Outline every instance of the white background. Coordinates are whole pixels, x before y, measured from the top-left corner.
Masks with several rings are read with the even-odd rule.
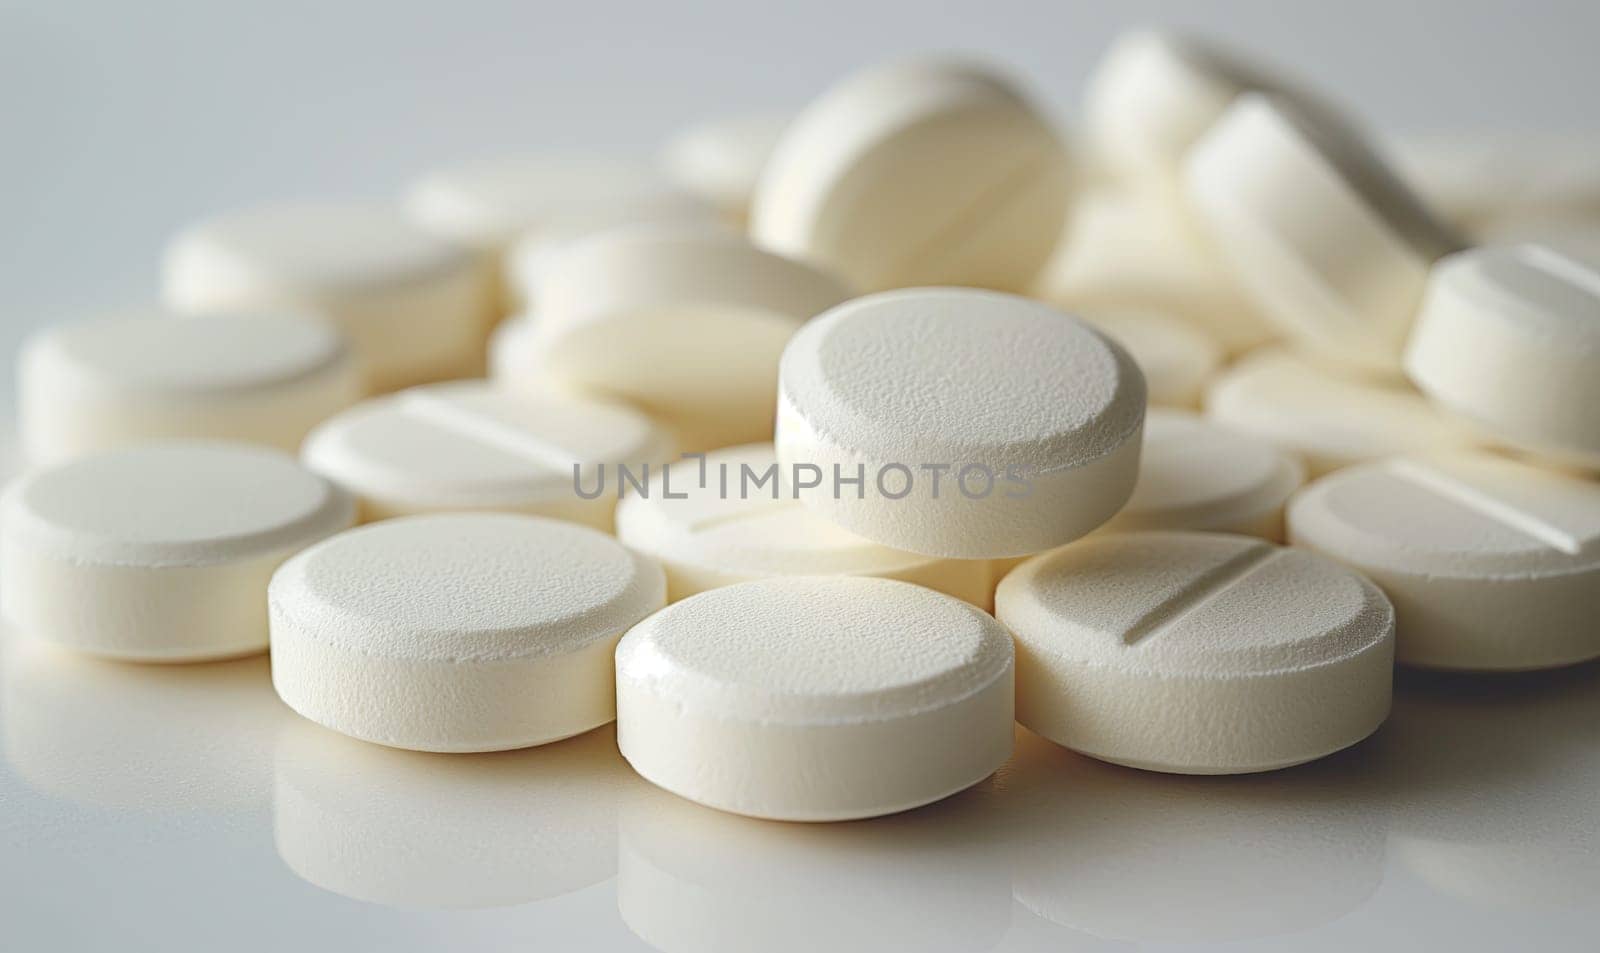
[[[1173,779],[1100,766],[1024,737],[1016,762],[997,779],[938,808],[880,822],[820,828],[757,824],[698,810],[636,781],[601,734],[551,749],[455,762],[368,749],[301,723],[272,697],[263,661],[156,671],[19,653],[12,639],[0,667],[0,947],[19,949],[646,949],[641,933],[667,949],[1121,949],[1185,938],[1250,949],[1590,949],[1600,931],[1600,671],[1510,680],[1406,680],[1391,724],[1367,745],[1318,765],[1257,779]],[[32,326],[154,300],[159,245],[183,221],[237,204],[282,196],[388,195],[429,165],[510,151],[647,154],[681,122],[724,112],[798,105],[836,75],[880,57],[927,49],[972,50],[1009,63],[1067,118],[1098,50],[1124,25],[1184,23],[1262,52],[1339,95],[1383,131],[1595,129],[1600,5],[1592,2],[1088,3],[816,0],[782,7],[757,1],[631,3],[13,2],[0,8],[0,338],[6,356]],[[448,903],[506,904],[473,912],[435,911]]]

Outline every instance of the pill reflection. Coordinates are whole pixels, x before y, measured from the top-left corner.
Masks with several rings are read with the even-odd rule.
[[[1164,775],[1105,764],[1070,752],[1027,732],[1019,732],[1016,756],[1001,778],[1017,900],[1046,920],[1101,937],[1137,941],[1229,940],[1289,934],[1332,920],[1359,906],[1379,885],[1385,858],[1385,818],[1373,752],[1366,744],[1310,765],[1266,774],[1220,777]]]
[[[1600,696],[1600,665],[1591,664],[1571,669],[1515,676],[1476,677],[1403,673],[1386,744],[1396,801],[1391,843],[1398,860],[1439,891],[1497,907],[1537,911],[1589,908],[1600,891]]]
[[[462,908],[504,906],[557,896],[606,880],[616,872],[616,805],[625,790],[642,785],[616,751],[614,730],[609,726],[557,743],[516,751],[480,754],[431,754],[393,749],[353,740],[298,719],[281,730],[276,745],[275,840],[280,857],[292,871],[315,886],[355,899],[405,907]]]
[[[1003,855],[994,836],[991,781],[951,799],[905,814],[848,823],[808,824],[764,821],[718,812],[654,789],[624,804],[620,829],[617,891],[621,918],[637,936],[664,953],[688,953],[887,950],[962,951],[989,949],[1009,927],[1012,900]]]
[[[146,665],[98,659],[74,653],[10,630],[0,633],[0,706],[3,710],[4,757],[20,777],[38,791],[83,803],[130,810],[245,809],[266,804],[270,795],[270,757],[275,729],[292,716],[273,693],[266,656],[193,665]]]

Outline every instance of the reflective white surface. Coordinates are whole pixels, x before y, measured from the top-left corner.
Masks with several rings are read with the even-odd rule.
[[[345,739],[300,719],[275,699],[266,658],[197,666],[140,666],[81,659],[6,631],[0,660],[0,911],[6,948],[282,949],[295,944],[390,951],[483,948],[694,951],[1182,949],[1221,946],[1249,949],[1588,949],[1600,926],[1600,666],[1506,679],[1403,676],[1393,718],[1372,740],[1323,762],[1273,774],[1230,778],[1167,777],[1096,763],[1019,731],[1015,758],[994,778],[948,801],[891,818],[826,826],[759,822],[704,809],[641,782],[618,756],[610,728],[541,749],[473,756],[409,754]]]

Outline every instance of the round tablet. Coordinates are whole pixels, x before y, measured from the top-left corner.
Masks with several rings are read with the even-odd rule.
[[[1142,313],[1168,315],[1191,323],[1216,340],[1229,354],[1238,354],[1271,340],[1277,335],[1207,241],[1173,204],[1134,191],[1101,188],[1076,197],[1058,247],[1035,281],[1032,294],[1070,312],[1091,315]]]
[[[168,304],[185,313],[286,308],[318,315],[345,332],[373,391],[481,373],[484,343],[496,306],[492,276],[475,253],[426,234],[389,206],[352,203],[263,205],[196,224],[183,231],[168,246],[164,264],[164,294]]]
[[[629,401],[675,426],[702,421],[739,443],[770,440],[779,358],[786,343],[803,322],[851,296],[848,287],[824,272],[756,248],[746,238],[724,229],[682,225],[653,225],[612,231],[569,245],[537,291],[538,309],[535,343],[551,383]]]
[[[1236,432],[1188,413],[1154,409],[1147,415],[1138,481],[1126,506],[1106,524],[1105,531],[1168,530],[1197,530],[1236,533],[1283,541],[1285,503],[1305,479],[1304,467],[1264,439]]]
[[[1404,357],[1408,376],[1433,400],[1471,420],[1508,445],[1565,463],[1600,469],[1600,319],[1600,261],[1584,261],[1540,244],[1476,248],[1447,258],[1435,268],[1420,317]]]
[[[353,523],[354,506],[349,496],[278,451],[241,444],[179,442],[108,451],[28,474],[10,486],[0,504],[0,540],[6,572],[0,574],[0,602],[8,619],[30,635],[91,654],[140,661],[186,661],[236,656],[260,651],[267,646],[266,585],[273,571],[292,553]]]
[[[944,798],[987,777],[1008,758],[1012,746],[1013,654],[1010,639],[994,619],[967,603],[910,583],[881,579],[840,577],[789,577],[754,581],[699,594],[659,612],[628,632],[616,652],[618,743],[623,754],[645,779],[690,800],[730,812],[779,820],[842,820],[894,813]]]
[[[762,444],[727,448],[673,465],[653,477],[645,494],[630,494],[617,505],[616,534],[625,545],[659,559],[667,573],[669,600],[675,601],[706,590],[771,576],[806,575],[856,575],[898,579],[923,585],[981,606],[989,603],[989,570],[986,561],[940,559],[892,549],[851,534],[811,512],[784,491],[772,445]]]
[[[613,649],[622,633],[665,603],[665,581],[659,566],[595,530],[559,521],[509,514],[439,514],[386,521],[339,534],[287,561],[273,577],[269,591],[274,685],[286,704],[308,719],[343,734],[393,747],[440,752],[492,751],[533,746],[578,734],[614,720],[616,707],[611,671]]]
[[[1461,240],[1438,222],[1357,133],[1342,123],[1297,109],[1285,101],[1251,93],[1240,98],[1191,151],[1185,163],[1184,194],[1237,276],[1266,313],[1297,345],[1354,367],[1388,372],[1398,370],[1401,351],[1434,260],[1461,247]]]
[[[497,255],[518,238],[570,228],[573,223],[601,219],[614,221],[653,220],[704,206],[700,200],[671,185],[647,164],[618,159],[547,156],[517,156],[467,162],[426,175],[408,189],[403,203],[411,218],[435,234]]]
[[[1212,337],[1195,324],[1161,313],[1117,313],[1104,315],[1089,315],[1086,320],[1126,348],[1146,379],[1148,403],[1190,409],[1198,406],[1205,384],[1221,365],[1223,358],[1222,348]]]
[[[49,465],[89,453],[135,443],[182,438],[215,438],[260,443],[293,453],[312,426],[361,397],[360,374],[342,335],[330,326],[280,315],[252,314],[217,315],[201,321],[159,313],[84,322],[48,329],[31,337],[19,358],[19,424],[25,454],[33,465]]]
[[[1208,388],[1204,402],[1208,419],[1231,429],[1264,438],[1301,460],[1312,477],[1367,460],[1406,453],[1469,448],[1482,443],[1469,427],[1440,410],[1409,387],[1336,375],[1281,350],[1261,351],[1222,372]]]
[[[1023,726],[1068,748],[1099,759],[1144,769],[1187,774],[1229,774],[1271,770],[1314,760],[1358,742],[1376,730],[1390,710],[1395,625],[1394,610],[1374,584],[1322,557],[1228,534],[1153,532],[1107,535],[1031,559],[1006,577],[997,592],[997,615],[1017,639],[1017,719]]]
[[[1037,302],[998,293],[958,289],[918,289],[879,294],[848,302],[807,325],[784,351],[779,386],[777,453],[787,479],[808,507],[846,529],[888,546],[931,555],[962,558],[993,558],[1035,552],[1076,539],[1110,518],[1125,503],[1136,479],[1145,402],[1144,379],[1125,350],[1084,323]]]
[[[665,147],[663,160],[668,178],[686,191],[699,197],[719,210],[727,220],[738,223],[747,220],[751,200],[761,173],[791,117],[787,115],[762,113],[707,120],[684,129],[672,137]]]
[[[1069,197],[1068,160],[1062,142],[1049,125],[1007,80],[972,65],[923,59],[874,68],[848,77],[802,111],[782,134],[757,185],[750,227],[755,241],[780,253],[832,267],[861,289],[872,290],[931,284],[972,285],[1013,290],[1025,287],[1049,255],[1060,232]]]
[[[620,485],[619,465],[647,480],[646,464],[662,466],[671,454],[671,438],[643,416],[621,406],[554,394],[510,393],[480,382],[436,384],[361,403],[327,421],[309,435],[302,454],[307,466],[350,491],[359,501],[364,521],[443,510],[489,510],[519,512],[575,521],[609,531]]]
[[[1556,667],[1600,656],[1600,485],[1479,452],[1392,460],[1351,468],[1317,481],[1295,497],[1289,508],[1289,533],[1294,544],[1321,552],[1369,576],[1393,599],[1398,623],[1398,658],[1403,663],[1433,668],[1476,670],[1521,670]]]
[[[1189,34],[1139,30],[1118,36],[1090,75],[1084,101],[1085,131],[1096,157],[1115,172],[1130,179],[1152,179],[1167,185],[1176,177],[1186,151],[1207,132],[1237,97],[1252,90],[1307,97],[1290,89],[1291,83],[1237,54]]]

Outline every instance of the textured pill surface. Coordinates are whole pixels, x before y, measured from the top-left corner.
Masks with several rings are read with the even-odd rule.
[[[1289,511],[1289,533],[1294,544],[1322,553],[1364,573],[1382,587],[1396,606],[1398,660],[1409,665],[1458,670],[1525,670],[1574,664],[1600,655],[1600,485],[1480,452],[1389,460],[1351,468],[1317,481],[1294,498]]]
[[[617,649],[619,748],[645,779],[693,801],[736,813],[788,820],[835,820],[887,814],[932,802],[978,782],[1005,761],[1011,749],[1013,655],[1010,640],[992,617],[959,600],[901,581],[847,577],[791,577],[755,581],[699,594],[658,613],[628,632]]]
[[[559,521],[507,514],[442,514],[391,520],[342,533],[284,563],[269,588],[274,684],[286,704],[314,722],[357,738],[401,748],[435,751],[488,751],[531,746],[577,734],[611,721],[616,713],[610,661],[615,642],[626,629],[665,603],[665,582],[659,566],[596,531]]]
[[[799,497],[822,516],[871,540],[915,552],[962,558],[993,558],[1034,552],[1075,539],[1107,520],[1125,502],[1135,480],[1145,403],[1144,378],[1125,351],[1086,324],[1036,302],[998,293],[955,289],[916,289],[857,298],[810,323],[786,348],[780,374],[777,453],[787,472],[800,465],[816,467],[822,482]],[[836,485],[835,474],[864,476],[862,486]]]
[[[110,451],[31,473],[7,489],[0,519],[6,570],[0,577],[0,596],[7,618],[28,634],[92,654],[146,661],[183,661],[245,654],[266,648],[265,590],[272,571],[290,554],[351,524],[355,509],[348,495],[278,451],[241,444],[179,441]]]
[[[1224,774],[1270,770],[1317,759],[1366,738],[1386,718],[1390,707],[1395,624],[1391,604],[1371,582],[1322,557],[1230,534],[1152,532],[1107,535],[1036,557],[1006,576],[997,593],[997,615],[1018,640],[1018,721],[1025,727],[1073,750],[1115,763],[1173,773]]]

